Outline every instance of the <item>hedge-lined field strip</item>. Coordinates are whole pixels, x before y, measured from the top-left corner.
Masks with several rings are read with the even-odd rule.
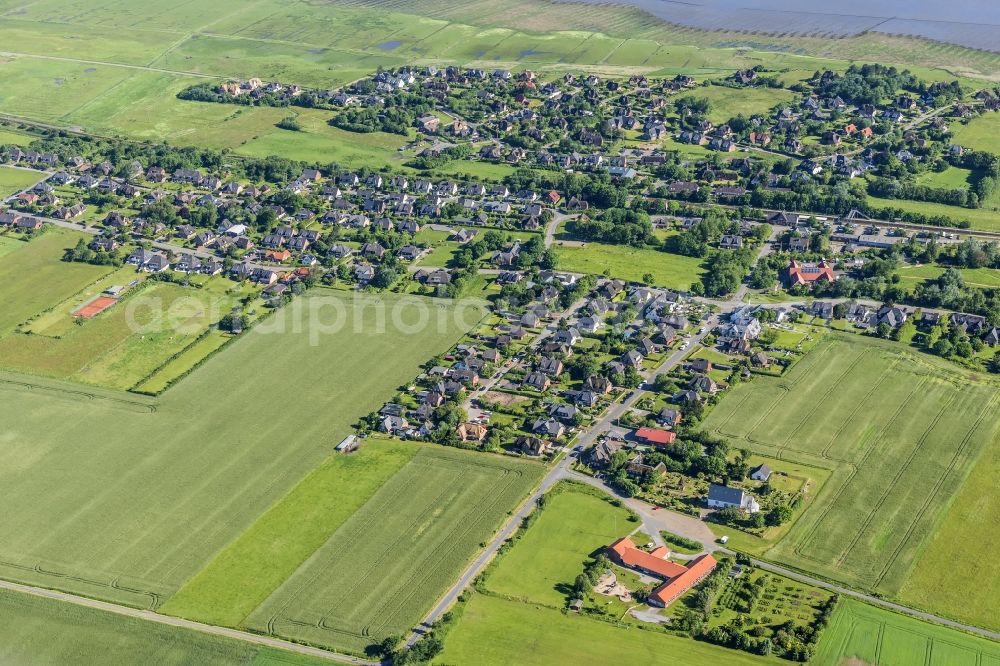
[[[448,316],[446,329],[431,327],[415,335],[380,331],[369,299],[357,304],[353,296],[341,294],[348,312],[359,311],[359,327],[319,336],[313,345],[309,326],[293,329],[294,307],[280,311],[273,325],[285,323],[284,332],[251,330],[157,400],[82,387],[46,379],[3,376],[17,383],[1,383],[0,419],[5,424],[4,445],[0,450],[0,484],[5,490],[5,518],[0,523],[0,575],[20,582],[61,589],[140,606],[156,605],[176,591],[316,467],[351,430],[351,424],[389,397],[395,388],[418,372],[418,363],[450,347],[465,331]],[[429,307],[449,309],[448,304],[428,300]],[[385,295],[380,298],[391,307],[396,296]],[[91,396],[128,398],[128,403]],[[335,296],[319,289],[314,297]]]

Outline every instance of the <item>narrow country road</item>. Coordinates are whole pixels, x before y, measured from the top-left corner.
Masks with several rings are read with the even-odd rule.
[[[506,540],[512,536],[525,518],[536,508],[538,499],[560,481],[575,477],[570,467],[575,458],[572,453],[565,456],[549,471],[535,490],[519,507],[485,548],[465,570],[460,577],[431,610],[416,631],[409,638],[406,644],[412,646],[454,603],[458,597],[486,567]],[[632,391],[621,401],[611,406],[602,418],[593,424],[577,438],[575,446],[579,449],[584,449],[594,443],[600,435],[611,427],[614,422],[638,401],[645,389],[640,388]],[[668,371],[680,363],[709,332],[713,324],[707,324],[702,333],[697,333],[689,344],[675,352],[649,376],[649,382],[658,375]]]
[[[378,666],[379,662],[371,661],[257,634],[164,615],[151,611],[137,609],[56,591],[0,580],[0,589],[7,590],[58,601],[178,628],[187,629],[215,636],[223,637],[328,660],[334,662],[364,666]]]

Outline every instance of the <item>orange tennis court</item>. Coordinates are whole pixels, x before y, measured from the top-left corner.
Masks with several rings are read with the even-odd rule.
[[[91,318],[106,310],[116,303],[117,299],[104,296],[99,296],[93,300],[72,313],[75,317]]]

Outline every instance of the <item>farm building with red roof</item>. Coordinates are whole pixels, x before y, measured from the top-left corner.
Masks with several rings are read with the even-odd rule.
[[[662,607],[666,607],[705,578],[714,568],[717,562],[711,555],[705,554],[693,560],[686,566],[668,560],[671,551],[663,545],[648,552],[637,547],[629,537],[623,537],[609,547],[612,558],[621,566],[639,571],[643,573],[664,579],[664,583],[653,590],[649,597],[650,604]]]

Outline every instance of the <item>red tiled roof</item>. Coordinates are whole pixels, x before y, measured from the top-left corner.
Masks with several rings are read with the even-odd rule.
[[[650,599],[665,607],[692,588],[713,570],[718,562],[709,554],[705,554],[693,560],[686,566],[675,563],[665,559],[671,552],[668,548],[661,546],[650,552],[639,549],[629,537],[624,537],[611,545],[610,549],[620,564],[627,567],[639,569],[645,572],[664,578],[665,582],[651,592]]]
[[[682,573],[654,590],[651,594],[651,598],[666,606],[671,603],[699,582],[713,570],[717,563],[715,559],[709,554],[705,554],[689,563]]]
[[[671,443],[677,438],[674,432],[647,427],[641,427],[636,432],[636,437],[644,441],[657,444],[664,444]]]
[[[789,281],[793,284],[802,284],[825,280],[831,282],[835,281],[835,275],[832,266],[823,261],[815,265],[803,265],[796,261],[792,260],[788,267],[788,271]]]
[[[650,573],[666,578],[673,578],[682,575],[688,568],[670,561],[664,558],[669,554],[670,550],[662,547],[652,553],[639,549],[629,537],[624,537],[610,546],[611,551],[615,554],[622,565],[629,567],[638,568]]]

